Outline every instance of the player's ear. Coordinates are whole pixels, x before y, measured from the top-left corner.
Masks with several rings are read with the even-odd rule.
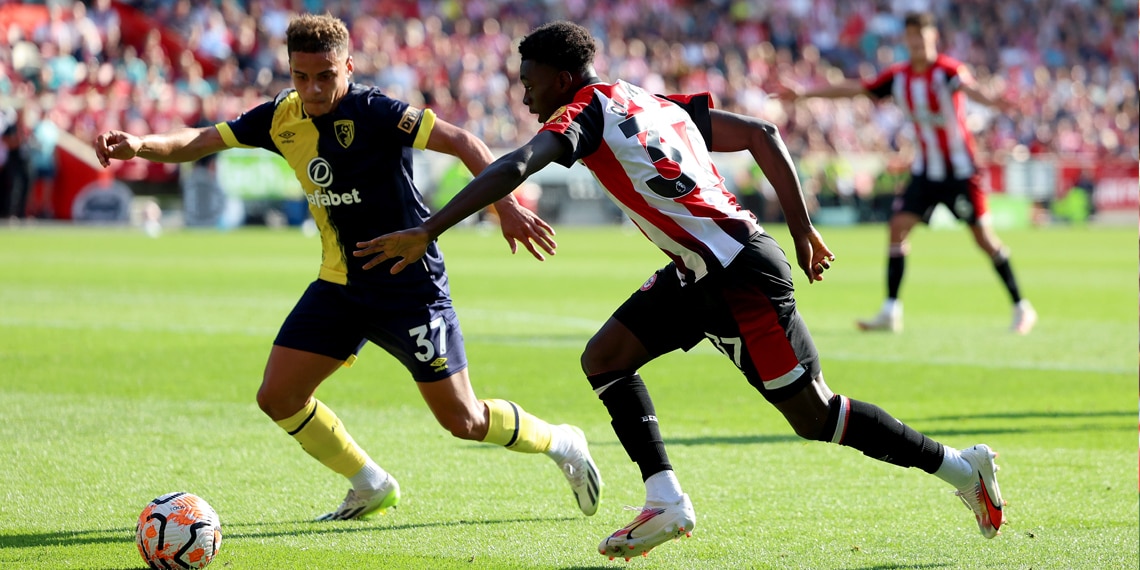
[[[574,77],[571,72],[563,70],[558,72],[556,79],[557,86],[560,92],[565,92],[571,90],[574,84]]]
[[[349,75],[350,77],[354,69],[354,61],[352,55],[347,55],[345,65],[348,76]]]

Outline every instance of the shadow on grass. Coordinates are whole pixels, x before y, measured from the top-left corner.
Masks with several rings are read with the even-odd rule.
[[[363,532],[414,530],[424,528],[432,528],[455,527],[469,525],[480,525],[549,522],[561,522],[579,520],[578,517],[544,517],[442,521],[383,525],[367,524],[371,521],[339,521],[334,523],[316,522],[310,520],[268,523],[239,523],[226,525],[230,530],[227,534],[224,530],[224,537],[231,539],[268,538],[280,536],[290,536],[308,534],[338,534]],[[241,527],[259,527],[289,525],[288,530],[274,531],[242,531]]]
[[[229,523],[223,525],[223,540],[228,541],[240,539],[265,538],[311,534],[335,534],[408,530],[469,525],[478,525],[547,522],[577,521],[577,517],[534,517],[529,518],[464,520],[384,525],[368,524],[369,521],[343,521],[335,523],[323,523],[306,520],[263,523]],[[90,544],[135,543],[135,528],[88,530],[0,535],[0,549],[16,548],[61,547]],[[266,527],[285,527],[280,530],[255,530]]]
[[[938,568],[950,566],[950,563],[925,563],[921,564],[887,564],[854,568],[850,570],[899,570],[910,569],[914,570],[932,568]]]
[[[68,531],[19,534],[0,534],[0,548],[20,548],[50,546],[68,546],[90,544],[117,543],[126,543],[133,544],[135,540],[135,528]]]
[[[919,418],[912,421],[951,421],[974,420],[1008,420],[1031,419],[1057,419],[1111,417],[1127,417],[1131,419],[1137,419],[1137,410],[1122,410],[1120,411],[1102,411],[1092,412],[1070,411],[1030,411],[961,415],[936,416]]]

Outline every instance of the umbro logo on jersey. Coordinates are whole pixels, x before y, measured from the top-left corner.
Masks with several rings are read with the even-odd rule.
[[[281,143],[286,144],[291,144],[295,141],[291,140],[297,133],[290,131],[283,131],[285,132],[278,133],[277,137],[281,139]]]
[[[428,365],[432,367],[434,372],[439,372],[444,371],[447,367],[447,357],[438,357]]]

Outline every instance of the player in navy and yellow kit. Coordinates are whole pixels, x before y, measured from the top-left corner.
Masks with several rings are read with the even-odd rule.
[[[352,255],[357,243],[381,234],[419,226],[430,214],[412,180],[412,149],[427,149],[456,156],[476,175],[494,158],[486,146],[473,135],[407,103],[386,97],[379,89],[349,82],[353,69],[348,31],[342,21],[330,16],[303,15],[291,21],[286,38],[294,87],[232,120],[209,127],[138,136],[119,131],[103,132],[94,142],[100,163],[137,157],[160,162],[186,162],[232,147],[259,147],[283,156],[296,172],[321,235],[322,261],[319,273],[285,321],[273,345],[257,397],[260,408],[318,461],[351,480],[352,487],[342,504],[319,520],[358,518],[394,506],[399,500],[398,482],[372,460],[348,433],[336,415],[313,395],[318,386],[342,365],[350,365],[366,340],[378,344],[407,367],[438,422],[458,438],[499,444],[516,451],[547,454],[557,462],[573,488],[579,508],[588,516],[597,512],[601,482],[582,431],[570,425],[553,426],[506,400],[477,400],[470,384],[462,334],[452,306],[443,256],[434,244],[420,263],[395,276],[386,271],[364,271],[362,260]],[[495,204],[504,235],[514,252],[521,242],[539,261],[555,250],[550,226],[509,197]]]

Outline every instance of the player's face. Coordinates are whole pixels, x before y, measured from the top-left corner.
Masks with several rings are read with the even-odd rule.
[[[936,28],[931,26],[907,26],[904,31],[904,42],[908,50],[911,61],[916,63],[933,61],[937,56],[937,47],[938,33]]]
[[[559,70],[550,65],[537,63],[532,60],[522,60],[520,67],[520,81],[524,89],[523,102],[531,113],[535,114],[539,122],[546,122],[557,109],[571,102],[574,94],[572,89],[573,78],[569,72]]]
[[[333,110],[347,91],[347,84],[353,68],[353,64],[351,56],[331,51],[322,53],[293,52],[290,56],[291,73],[294,86],[303,102],[305,112],[311,116],[320,116]]]

